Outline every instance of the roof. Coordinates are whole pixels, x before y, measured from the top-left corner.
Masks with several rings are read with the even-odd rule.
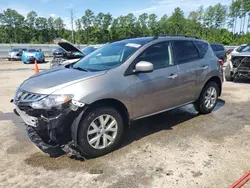
[[[225,46],[223,44],[217,43],[210,43],[210,45],[220,45]]]
[[[153,37],[142,37],[138,38],[136,38],[126,39],[119,42],[134,43],[143,45],[153,40]]]
[[[132,43],[144,45],[149,42],[154,40],[166,38],[166,39],[170,38],[168,39],[181,40],[191,40],[189,39],[193,40],[204,41],[204,40],[194,36],[195,37],[191,36],[190,37],[185,35],[186,36],[172,35],[167,35],[165,36],[148,37],[141,37],[137,38],[125,39],[117,42],[119,42]]]

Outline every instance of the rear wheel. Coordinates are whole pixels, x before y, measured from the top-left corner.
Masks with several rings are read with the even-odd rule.
[[[230,68],[230,65],[228,64],[225,69],[225,77],[226,81],[233,81],[234,80],[233,73]]]
[[[218,99],[219,88],[217,84],[216,83],[211,81],[206,84],[203,89],[198,100],[194,103],[194,106],[197,111],[202,114],[206,114],[211,112],[215,107]]]
[[[78,141],[80,149],[83,153],[90,157],[97,157],[108,153],[112,151],[119,143],[121,139],[123,132],[123,120],[119,112],[115,108],[109,107],[99,107],[86,114],[80,124],[78,130]]]

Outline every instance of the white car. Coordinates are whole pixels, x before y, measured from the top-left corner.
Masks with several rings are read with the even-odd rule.
[[[16,60],[21,60],[21,49],[19,49],[15,48],[11,50],[8,54],[8,59],[9,61]]]
[[[248,44],[243,44],[237,47],[230,53],[235,54],[236,54],[242,51],[247,45]]]

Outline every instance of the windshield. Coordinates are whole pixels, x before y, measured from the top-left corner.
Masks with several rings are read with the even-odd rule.
[[[250,46],[247,46],[240,51],[242,52],[250,52]]]
[[[73,68],[77,69],[81,68],[82,69],[86,69],[90,71],[96,71],[107,70],[118,66],[125,62],[127,59],[141,47],[141,44],[130,43],[126,42],[118,42],[107,45],[93,52],[79,61],[77,63],[73,65]]]
[[[38,52],[38,50],[32,49],[28,49],[28,52]]]
[[[12,49],[11,52],[19,52],[19,49]]]
[[[236,50],[237,52],[241,52],[246,46],[247,45],[241,45],[243,46],[239,46]]]
[[[65,52],[62,48],[58,48],[53,52],[57,52],[61,53]]]

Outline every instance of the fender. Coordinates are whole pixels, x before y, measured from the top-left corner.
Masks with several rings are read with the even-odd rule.
[[[78,128],[81,121],[85,112],[86,112],[89,107],[88,105],[86,106],[84,106],[81,110],[77,117],[74,120],[71,127],[71,134],[73,142],[75,147],[79,148],[78,145]]]

